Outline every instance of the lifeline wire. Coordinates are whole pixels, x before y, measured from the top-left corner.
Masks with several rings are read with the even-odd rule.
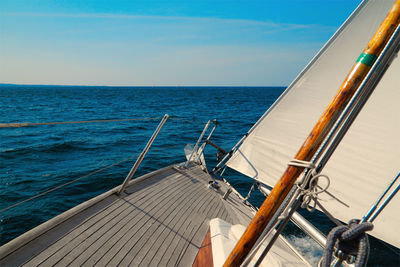
[[[111,122],[137,121],[155,120],[159,120],[163,117],[149,117],[147,118],[139,118],[119,119],[115,119],[93,120],[76,121],[58,122],[50,122],[30,123],[26,122],[22,123],[0,123],[0,128],[16,128],[34,126],[51,125],[72,124],[96,123]],[[182,118],[173,117],[169,119],[172,120],[177,120],[185,122],[196,123],[204,123],[199,121],[195,120],[186,119]]]
[[[86,178],[100,172],[108,169],[112,167],[116,166],[133,158],[139,155],[140,153],[134,155],[124,159],[118,162],[104,167],[96,170],[90,173],[70,181],[50,189],[40,193],[36,195],[19,202],[7,207],[0,210],[0,214],[1,213],[7,210],[20,205],[24,203],[32,200],[64,187],[68,185],[78,181],[84,178]],[[154,149],[151,151],[159,151],[179,146],[184,146],[181,144],[177,145],[174,145],[158,149]]]
[[[111,122],[134,121],[157,120],[163,117],[151,117],[147,118],[139,118],[121,119],[99,120],[74,121],[64,122],[53,122],[31,123],[6,123],[0,124],[0,128],[15,128],[33,126],[49,125],[70,124],[93,123]],[[40,193],[36,195],[19,202],[7,207],[0,210],[0,213],[29,201],[37,198],[64,187],[68,185],[95,174],[108,169],[112,167],[120,164],[131,159],[140,154],[139,153],[132,156],[122,160],[118,162],[107,166],[94,171],[88,174],[65,183]],[[172,120],[177,120],[186,122],[197,123],[201,123],[203,122],[181,118],[173,117]],[[153,149],[153,151],[158,151],[168,149],[174,147],[181,146],[185,146],[180,144],[158,149]]]
[[[70,124],[94,123],[112,122],[133,121],[155,120],[157,120],[163,117],[153,117],[151,118],[136,118],[124,119],[94,120],[79,121],[59,122],[52,122],[32,123],[6,123],[0,124],[0,128],[15,128],[31,126],[49,125]]]

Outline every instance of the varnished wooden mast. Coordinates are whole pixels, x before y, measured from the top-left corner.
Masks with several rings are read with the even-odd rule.
[[[335,97],[330,103],[295,156],[299,160],[309,161],[317,150],[343,110],[367,74],[373,64],[382,51],[388,41],[400,22],[400,0],[397,0],[373,37],[358,59],[346,78]],[[246,230],[225,262],[224,266],[239,266],[244,260],[278,208],[285,198],[293,186],[298,177],[304,169],[299,167],[289,165],[250,223]]]

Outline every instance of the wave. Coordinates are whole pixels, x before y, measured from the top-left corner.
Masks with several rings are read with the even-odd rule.
[[[13,148],[9,148],[1,151],[0,152],[3,156],[12,154],[13,155],[25,155],[31,153],[43,153],[66,152],[70,152],[77,149],[82,150],[93,150],[97,148],[89,145],[88,146],[88,142],[82,141],[67,141],[63,142],[39,145],[33,146],[26,146]]]
[[[290,242],[307,260],[312,266],[317,266],[320,259],[321,259],[323,252],[322,248],[310,237],[308,236],[297,236],[293,235],[288,238]]]

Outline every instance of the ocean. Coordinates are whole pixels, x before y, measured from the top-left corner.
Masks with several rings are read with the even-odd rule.
[[[195,143],[207,121],[215,118],[220,123],[212,138],[213,142],[229,151],[279,96],[284,91],[284,87],[125,87],[0,85],[0,113],[1,123],[20,123],[63,122],[97,120],[144,119],[139,120],[90,123],[43,125],[14,128],[0,128],[0,210],[18,202],[77,178],[83,178],[78,181],[55,191],[0,213],[0,245],[4,244],[23,233],[82,202],[102,193],[122,183],[129,170],[164,114],[168,114],[172,117],[166,123],[141,165],[135,177],[175,163],[179,163],[185,161],[184,146],[189,143]],[[372,237],[369,266],[389,266],[400,265],[399,250],[392,247]],[[288,225],[284,235],[303,252],[311,262],[315,263],[321,255],[321,250],[306,237],[293,225]],[[242,195],[246,195],[252,184],[252,180],[232,170],[228,170],[224,176]],[[301,211],[303,215],[314,223],[325,233],[333,226],[325,216],[317,212],[311,215]],[[211,169],[216,163],[216,150],[208,146],[205,152],[207,165]],[[250,200],[254,205],[259,206],[265,198],[255,190]],[[121,161],[121,163],[86,177],[89,173]]]

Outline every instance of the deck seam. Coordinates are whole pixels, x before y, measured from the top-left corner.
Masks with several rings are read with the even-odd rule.
[[[102,228],[99,228],[88,237],[80,243],[79,243],[77,247],[75,247],[67,254],[61,260],[65,261],[69,258],[73,257],[73,258],[69,264],[71,264],[87,249],[91,246],[90,242],[86,248],[85,247],[84,242],[88,241],[89,243],[89,238],[95,234],[97,234],[95,233],[101,229]],[[123,212],[127,212],[126,216],[130,216],[129,211],[131,205],[128,200],[121,199],[119,200],[124,204],[120,206],[126,206],[126,207]],[[151,202],[147,203],[147,198],[142,198],[142,202],[146,203],[146,206],[141,208],[142,211],[145,207],[149,207],[155,202],[154,198]],[[82,251],[77,252],[80,254],[74,256],[68,257],[68,255],[73,254],[78,250],[79,246],[81,246],[83,245],[85,249]],[[163,192],[167,192],[172,193],[167,190],[171,187],[169,185],[167,189],[164,188],[156,193],[158,194],[156,195],[161,194],[161,196]],[[140,214],[140,210],[136,212]],[[139,205],[139,202],[134,204]],[[168,179],[168,177],[164,178],[162,179]],[[97,239],[93,241],[94,242],[98,241],[97,240]],[[177,189],[174,187],[173,187],[173,188]],[[132,218],[135,219],[135,217]],[[57,262],[60,263],[60,262],[61,261]],[[173,191],[174,192],[177,190]]]
[[[199,224],[198,225],[194,224],[189,236],[191,236],[190,242],[188,242],[182,251],[177,260],[175,264],[175,266],[179,266],[179,265],[181,261],[184,257],[186,253],[187,250],[191,244],[195,246],[193,243],[193,240],[196,235],[205,222],[209,221],[210,218],[213,218],[219,214],[223,208],[223,206],[221,206],[219,202],[216,202],[216,207],[212,209],[209,209],[203,221]],[[220,206],[219,207],[218,211],[216,211],[218,206]],[[194,230],[194,234],[192,236],[192,234]],[[196,231],[196,227],[197,225],[197,229]]]
[[[192,202],[187,202],[183,205],[186,205],[186,209],[183,214],[182,211],[182,206],[180,202],[175,209],[175,210],[179,209],[180,214],[174,214],[176,215],[174,217],[170,218],[171,220],[170,222],[179,216],[180,217],[181,217],[186,214],[186,211],[190,209],[190,205],[193,205],[200,198],[196,197],[202,195],[200,194],[202,193],[195,189],[194,193],[189,195],[188,194],[189,200]],[[132,265],[132,262],[135,261],[135,265],[142,265],[143,259],[144,261],[148,253],[152,249],[155,242],[151,242],[150,247],[146,254],[142,256],[139,262],[137,255],[136,257],[131,260],[129,264]],[[160,236],[163,232],[169,228],[170,230],[174,231],[174,226],[164,227],[159,235]],[[161,225],[158,225],[156,231],[147,239],[151,241],[151,237],[155,235],[160,228],[158,227]],[[140,255],[141,250],[137,253]],[[164,219],[167,220],[170,216]],[[157,241],[159,241],[159,239],[157,236]],[[184,238],[186,237],[182,237],[180,238]],[[146,245],[148,244],[147,242]]]
[[[68,241],[64,240],[64,241],[62,239],[66,238],[72,241],[75,237],[80,235],[85,232],[92,227],[100,222],[105,218],[104,214],[100,211],[88,218],[72,230],[62,238],[58,240],[50,246],[48,247],[50,248],[57,245],[57,243],[65,241],[66,243],[64,244],[50,255],[46,258],[41,261],[41,263],[38,263],[39,265],[46,261],[59,251],[65,248],[65,246],[69,244]],[[107,211],[109,212],[105,215],[107,216],[117,210],[122,206],[126,203],[125,202],[121,202],[119,198],[113,204],[106,208],[102,210],[103,212],[107,210]],[[143,191],[139,193],[145,197],[146,196],[148,192]],[[40,253],[33,258],[39,257],[41,253]],[[48,249],[42,252],[47,253],[48,253]],[[72,232],[76,232],[76,233],[71,236]],[[142,197],[139,201],[144,201]],[[90,224],[84,227],[86,223]],[[29,263],[32,259],[31,259],[26,263]],[[153,192],[157,189],[152,189]],[[89,221],[94,220],[96,221],[91,222]],[[112,211],[108,211],[110,208],[111,210]],[[121,211],[122,213],[125,209]],[[84,228],[82,229],[83,226]]]
[[[203,203],[203,204],[196,213],[197,216],[194,216],[188,220],[190,222],[186,227],[183,235],[188,236],[187,234],[190,234],[194,224],[197,222],[194,220],[199,218],[198,214],[201,215],[203,214],[203,211],[210,205],[206,205],[206,204],[213,203],[213,200],[211,196],[208,199],[207,197],[208,202]],[[174,251],[179,251],[179,255],[175,254],[171,256],[167,264],[168,265],[172,265],[173,264],[171,260],[176,256],[178,257],[176,260],[175,258],[175,263],[179,258],[182,251],[185,245],[185,241],[181,240],[179,240],[175,247]],[[213,204],[210,209],[211,211],[212,209],[216,203]]]
[[[175,217],[175,224],[171,227],[173,231],[168,232],[165,237],[161,242],[160,241],[156,250],[158,253],[159,251],[164,244],[165,240],[174,232],[178,235],[180,227],[176,229],[175,228],[175,227],[180,225],[179,223],[186,218],[186,215],[191,213],[192,210],[195,210],[196,207],[201,204],[202,200],[202,198],[195,198],[192,204],[192,206],[190,205],[186,205],[186,209],[182,212],[181,212],[179,217]],[[147,257],[148,251],[139,264],[139,265],[147,265],[149,264],[146,264],[147,260],[146,255]],[[203,194],[202,189],[198,186],[197,193],[199,194]],[[157,244],[153,242],[152,245],[151,249],[153,249],[154,251],[154,246],[157,246]],[[163,234],[166,229],[165,227],[162,232],[161,231],[160,236]],[[157,253],[156,252],[151,260],[150,258],[150,262],[153,260]],[[144,264],[143,264],[143,260],[144,261],[146,262]]]
[[[158,214],[159,217],[156,222],[155,222],[143,231],[137,239],[136,241],[125,255],[132,254],[130,253],[134,248],[136,251],[136,247],[149,230],[150,229],[158,225],[160,221],[164,220],[164,216],[168,216],[169,215],[167,212],[172,209],[172,211],[175,207],[179,206],[179,204],[177,200],[179,200],[179,197],[182,197],[182,195],[176,194],[173,199],[168,199],[168,204],[172,201],[174,205],[170,206],[159,215]],[[190,186],[188,191],[187,189],[184,194],[184,199],[189,198],[193,195],[191,194],[196,192],[196,187],[194,186],[191,187]],[[118,264],[118,265],[123,263],[121,262],[127,261],[127,258],[123,258]],[[143,223],[145,224],[153,218],[149,218]],[[130,239],[126,242],[129,242],[134,236],[133,234]],[[135,256],[132,260],[137,257],[136,253]],[[158,205],[162,206],[161,203]]]
[[[63,213],[62,213],[32,229],[11,241],[4,245],[0,247],[0,262],[4,260],[4,259],[31,242],[67,220],[78,214],[83,212],[89,208],[94,206],[103,200],[110,196],[118,190],[119,186],[116,187],[82,203]],[[156,171],[147,174],[134,180],[129,183],[130,186],[143,180],[147,178],[155,175],[160,174],[168,170],[173,168],[173,166],[168,166]]]

